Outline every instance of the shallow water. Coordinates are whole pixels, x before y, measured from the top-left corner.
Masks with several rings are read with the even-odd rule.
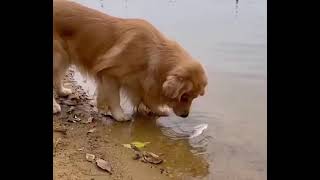
[[[121,1],[111,0],[77,0],[83,4],[115,16],[141,18],[147,19],[165,34],[181,43],[185,48],[205,66],[209,79],[207,94],[194,102],[190,116],[186,120],[174,116],[153,120],[136,117],[134,123],[115,123],[112,130],[119,143],[127,143],[135,140],[151,142],[149,149],[164,154],[166,159],[165,166],[175,169],[175,175],[191,177],[198,179],[235,179],[240,180],[267,179],[267,47],[266,0],[255,1],[251,0],[244,1],[228,0],[202,0],[198,1],[192,0],[125,0]],[[188,138],[193,127],[200,124],[208,124],[208,128],[204,130],[204,133],[194,138]],[[88,81],[84,83],[77,73],[76,78],[93,96],[94,90],[93,85]]]

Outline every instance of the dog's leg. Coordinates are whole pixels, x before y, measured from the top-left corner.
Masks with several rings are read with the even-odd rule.
[[[126,115],[120,105],[120,85],[117,81],[117,80],[111,77],[104,75],[101,80],[98,84],[98,88],[97,105],[99,104],[100,107],[109,107],[109,108],[114,119],[118,121],[127,121],[131,120],[130,116]]]
[[[97,107],[100,113],[106,115],[109,111],[109,106],[107,104],[107,99],[106,99],[104,94],[105,94],[103,86],[99,83],[97,87],[97,96],[96,101]]]
[[[63,55],[57,52],[54,52],[54,56],[53,67],[53,84],[56,90],[58,96],[67,96],[71,94],[72,92],[72,90],[64,87],[62,80],[69,66],[69,63],[67,57],[63,57]]]
[[[64,87],[62,83],[62,80],[64,76],[67,69],[68,69],[69,65],[68,57],[66,53],[60,45],[58,42],[57,44],[54,40],[53,47],[54,45],[53,52],[53,86],[58,96],[66,96],[72,93],[73,92],[69,89],[65,88]],[[53,112],[54,114],[59,112],[61,111],[61,107],[60,106],[56,101],[54,97],[53,98]]]

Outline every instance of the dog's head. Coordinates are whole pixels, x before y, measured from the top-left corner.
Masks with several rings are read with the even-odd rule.
[[[171,107],[176,115],[185,118],[189,115],[190,108],[193,100],[199,96],[203,96],[205,93],[205,89],[207,85],[207,78],[205,72],[203,68],[199,63],[195,61],[190,61],[192,62],[185,63],[178,66],[176,68],[169,72],[162,86],[163,93],[166,97],[170,99],[168,105],[170,107]]]

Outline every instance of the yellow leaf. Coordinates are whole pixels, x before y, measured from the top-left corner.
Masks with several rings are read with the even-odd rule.
[[[133,141],[135,142],[131,142],[130,144],[122,144],[123,146],[127,148],[131,148],[131,144],[135,145],[136,147],[140,149],[141,148],[145,147],[146,145],[150,143],[151,142],[143,142]]]
[[[146,145],[150,143],[151,142],[143,142],[133,141],[135,142],[130,143],[134,145],[138,148],[142,148],[146,146]]]

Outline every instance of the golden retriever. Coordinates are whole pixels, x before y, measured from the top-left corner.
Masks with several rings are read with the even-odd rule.
[[[65,88],[62,83],[63,76],[70,65],[74,65],[79,69],[81,73],[88,75],[96,81],[97,87],[97,106],[99,110],[110,111],[114,119],[118,121],[126,121],[131,119],[130,115],[125,114],[120,105],[120,89],[124,90],[127,96],[134,107],[138,107],[142,106],[146,107],[152,112],[159,115],[165,115],[158,107],[165,106],[171,107],[176,115],[182,117],[187,117],[193,100],[200,95],[204,95],[207,82],[207,77],[201,64],[195,60],[176,42],[168,39],[153,26],[144,20],[138,19],[126,19],[109,16],[98,11],[88,8],[77,3],[65,0],[53,0],[53,81],[55,90],[59,96],[66,96],[72,93],[70,89]],[[57,113],[61,111],[60,105],[53,99],[53,113]]]

